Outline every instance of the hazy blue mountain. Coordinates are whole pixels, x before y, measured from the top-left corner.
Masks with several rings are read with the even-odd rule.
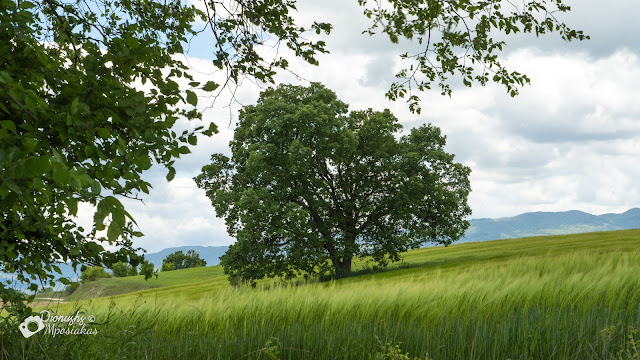
[[[481,241],[534,236],[568,234],[601,231],[607,231],[640,228],[640,208],[634,208],[620,214],[604,214],[599,216],[576,210],[561,212],[536,212],[526,213],[512,217],[493,219],[476,219],[470,220],[470,226],[461,242]]]
[[[605,214],[600,216],[604,218],[614,225],[624,229],[631,229],[640,228],[640,208],[633,208],[621,214]]]
[[[152,262],[157,267],[162,267],[162,261],[170,254],[178,251],[182,251],[186,254],[189,250],[193,250],[198,253],[199,253],[200,257],[206,261],[208,266],[218,265],[220,261],[219,257],[223,255],[227,250],[229,246],[184,246],[178,247],[167,248],[154,253],[145,254],[145,258]]]

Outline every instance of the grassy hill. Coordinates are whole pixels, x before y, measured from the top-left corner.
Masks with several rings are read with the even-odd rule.
[[[368,272],[366,261],[358,263],[359,275],[331,282],[283,283],[272,279],[263,281],[255,288],[230,288],[219,266],[162,273],[159,278],[145,282],[141,277],[106,279],[83,286],[64,304],[55,305],[58,314],[73,313],[77,308],[96,317],[98,334],[80,342],[77,337],[39,334],[29,339],[13,339],[21,352],[0,351],[0,358],[41,358],[44,350],[48,358],[171,359],[457,359],[634,359],[640,348],[640,335],[633,329],[640,329],[640,230],[621,231],[493,241],[414,250],[405,254],[404,261],[378,273]],[[65,355],[54,355],[64,347]]]
[[[157,279],[153,278],[145,281],[143,275],[118,278],[99,279],[82,285],[71,295],[64,300],[69,301],[79,301],[94,298],[124,294],[159,288],[182,288],[189,287],[198,288],[204,283],[208,283],[212,281],[220,281],[224,279],[221,266],[213,266],[211,267],[201,267],[160,273]]]

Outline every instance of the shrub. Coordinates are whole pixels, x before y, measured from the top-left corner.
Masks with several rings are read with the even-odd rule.
[[[131,266],[129,267],[128,276],[135,276],[139,274],[138,271],[137,266]]]
[[[94,281],[100,278],[108,278],[112,276],[102,267],[98,266],[99,267],[89,267],[84,270],[81,275],[80,278],[83,282]]]
[[[157,280],[158,274],[158,273],[153,263],[152,263],[148,260],[144,260],[144,261],[140,266],[140,274],[144,276],[146,281],[155,275],[155,276]]]
[[[163,261],[162,267],[161,270],[163,272],[167,271],[171,271],[176,270],[176,267],[174,263],[170,262]]]
[[[125,277],[130,275],[130,273],[132,266],[129,264],[122,262],[118,262],[114,264],[113,264],[111,268],[112,272],[115,277]]]
[[[166,261],[166,263],[172,263],[177,271],[178,270],[182,269],[202,266],[206,266],[206,261],[203,259],[201,259],[199,254],[193,250],[189,250],[186,255],[182,251],[178,251],[173,253],[169,255],[163,260],[163,265]]]

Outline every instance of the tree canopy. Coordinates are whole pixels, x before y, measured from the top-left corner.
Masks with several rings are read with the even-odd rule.
[[[101,278],[109,278],[112,276],[102,267],[99,266],[95,267],[88,267],[83,271],[82,272],[80,278],[83,282],[87,282],[94,281]]]
[[[118,262],[114,264],[113,264],[110,269],[115,277],[122,277],[133,276],[138,275],[138,272],[137,267],[135,267],[127,263],[122,262]]]
[[[177,270],[196,267],[206,266],[206,261],[203,259],[201,259],[199,254],[193,250],[188,250],[186,254],[182,251],[177,251],[167,256],[163,261],[163,271]],[[172,266],[170,264],[173,264],[173,269]]]
[[[150,191],[150,185],[141,175],[155,163],[167,167],[169,181],[175,176],[174,161],[197,143],[197,134],[212,135],[217,126],[208,123],[191,131],[175,133],[174,125],[179,118],[198,120],[203,115],[193,107],[199,102],[195,91],[219,92],[247,77],[262,83],[272,83],[277,69],[287,69],[290,59],[267,51],[283,44],[308,63],[317,64],[316,54],[327,52],[326,44],[316,35],[330,32],[331,25],[320,20],[301,25],[294,18],[295,0],[266,0],[194,1],[198,8],[182,0],[92,0],[60,1],[0,0],[0,227],[0,271],[17,274],[17,280],[29,282],[32,290],[53,279],[59,262],[108,266],[118,261],[139,262],[132,240],[141,234],[120,200],[124,197],[135,198]],[[385,33],[393,43],[408,38],[425,50],[402,55],[412,61],[386,95],[391,99],[407,96],[411,109],[419,112],[418,98],[411,90],[423,90],[437,84],[443,93],[450,93],[447,76],[461,73],[465,85],[494,81],[502,84],[515,96],[518,86],[528,81],[526,76],[503,68],[497,55],[506,43],[492,39],[493,34],[523,32],[539,34],[556,31],[566,40],[587,38],[556,19],[554,14],[571,10],[560,0],[527,1],[516,4],[499,1],[390,0],[371,1],[357,0],[372,23],[367,33]],[[184,46],[195,36],[209,36],[213,63],[226,74],[226,81],[199,83],[183,60]],[[0,298],[9,311],[25,310],[22,295],[0,282]],[[96,210],[91,229],[82,229],[74,219],[80,203],[92,204]],[[107,244],[118,250],[107,252]]]
[[[381,112],[370,110],[348,112],[347,105],[322,85],[315,83],[308,87],[285,85],[263,91],[256,105],[247,106],[242,109],[231,145],[232,158],[216,153],[195,179],[198,186],[205,189],[218,215],[225,218],[230,235],[238,240],[220,260],[232,281],[260,279],[265,276],[290,276],[298,272],[311,273],[329,261],[337,275],[350,272],[353,258],[357,256],[369,256],[378,263],[384,264],[389,260],[398,261],[400,253],[428,242],[448,244],[462,236],[469,224],[464,218],[471,213],[466,201],[471,188],[468,178],[470,169],[454,161],[454,156],[444,151],[445,138],[437,127],[429,125],[419,127],[400,137],[401,126],[388,109]]]
[[[139,274],[144,276],[145,282],[154,276],[158,277],[158,272],[153,263],[152,263],[148,260],[146,259],[141,262]]]

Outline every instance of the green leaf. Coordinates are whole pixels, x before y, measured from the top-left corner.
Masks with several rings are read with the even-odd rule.
[[[25,102],[26,107],[30,110],[34,110],[36,109],[38,105],[37,97],[34,92],[29,92],[25,98],[24,100]]]
[[[11,113],[8,109],[4,104],[0,103],[0,109],[6,113],[8,114],[12,114]]]
[[[67,200],[68,210],[69,215],[76,216],[78,211],[78,203],[77,199],[71,198]]]
[[[120,235],[122,234],[122,230],[121,229],[116,223],[112,222],[111,222],[107,230],[107,238],[109,242],[115,242]]]
[[[191,145],[197,145],[197,137],[194,135],[189,135],[188,139],[188,143]]]
[[[20,189],[16,183],[13,180],[9,179],[3,179],[3,184],[9,189],[13,191],[17,194],[21,194],[22,193]]]
[[[17,133],[17,130],[15,125],[13,121],[9,120],[4,120],[0,121],[0,126],[5,129],[15,134]]]
[[[58,163],[53,169],[52,176],[52,178],[57,185],[62,187],[66,187],[70,182],[71,178],[67,168],[62,164]]]
[[[30,9],[34,7],[36,7],[36,5],[29,1],[23,1],[19,4],[18,8],[22,9],[26,9],[26,10]]]
[[[108,215],[110,211],[108,204],[105,200],[107,199],[105,198],[98,203],[96,211],[94,214],[94,222],[96,230],[100,231],[105,229],[104,221],[105,219]]]
[[[79,108],[79,100],[77,97],[73,99],[71,106],[71,112],[72,114],[76,114],[78,112]]]
[[[215,133],[218,133],[217,124],[216,126],[214,122],[210,123],[208,129],[203,131],[202,134],[206,136],[211,136]]]
[[[41,177],[37,177],[33,179],[32,185],[35,190],[40,191],[44,189],[45,188],[44,183]]]
[[[196,106],[197,104],[198,99],[196,94],[193,91],[189,90],[188,90],[186,91],[187,95],[187,103],[188,103],[193,106]]]
[[[98,128],[96,131],[98,136],[101,138],[106,140],[107,139],[110,137],[110,132],[108,129],[104,128]]]
[[[32,153],[35,149],[38,143],[38,140],[33,138],[28,138],[28,137],[22,139],[22,143],[24,151],[28,154]]]
[[[220,85],[212,81],[208,81],[203,87],[202,90],[209,92],[216,90],[219,86]]]
[[[45,173],[49,170],[50,164],[48,157],[31,157],[26,160],[26,165],[36,177]]]
[[[51,268],[57,272],[59,274],[61,274],[61,270],[60,270],[59,266],[55,265],[52,265]]]
[[[91,184],[91,190],[92,194],[97,195],[99,195],[101,192],[101,187],[100,183],[96,180],[94,180]]]
[[[175,168],[172,167],[168,167],[169,171],[166,177],[167,180],[170,181],[174,179],[176,171]]]
[[[123,208],[119,208],[117,207],[113,209],[112,214],[112,224],[117,224],[115,225],[122,229],[125,227],[125,212]]]

